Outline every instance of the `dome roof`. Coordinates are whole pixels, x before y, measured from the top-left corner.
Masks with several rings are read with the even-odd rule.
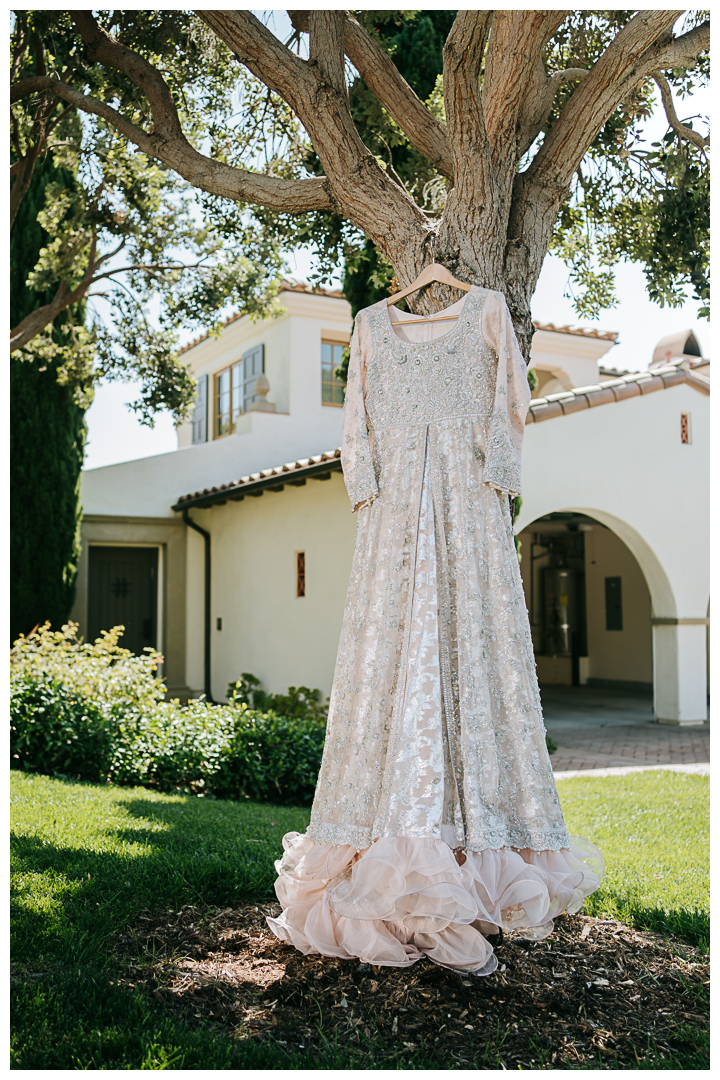
[[[678,357],[685,356],[696,358],[702,357],[702,351],[699,343],[692,330],[684,330],[663,337],[656,345],[650,367],[661,366]]]

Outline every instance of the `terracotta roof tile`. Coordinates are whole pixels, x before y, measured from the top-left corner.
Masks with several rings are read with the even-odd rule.
[[[543,324],[537,321],[533,321],[533,325],[536,330],[541,330],[553,332],[594,338],[598,339],[616,341],[618,337],[618,332],[605,332],[592,329],[585,329],[578,327],[571,327],[570,325],[558,326],[552,323]]]
[[[710,379],[704,375],[672,365],[650,371],[633,373],[608,381],[532,400],[526,422],[530,424],[642,395],[686,382],[704,394],[710,394]],[[289,474],[295,474],[298,478],[340,469],[341,449],[337,448],[317,455],[289,462],[244,476],[237,481],[181,496],[172,509],[181,510],[192,505],[208,506],[228,499],[243,498],[245,492],[256,491],[273,486],[273,479],[285,480]]]
[[[538,398],[531,401],[526,423],[538,422],[555,417],[646,394],[685,382],[708,395],[710,391],[710,379],[704,375],[672,365],[661,368],[655,368],[650,371],[630,373],[592,386],[580,387],[544,398]]]
[[[288,279],[283,279],[280,285],[279,293],[288,292],[297,292],[309,294],[315,294],[333,298],[344,299],[344,293],[340,290],[331,290],[319,288],[312,288],[305,282]],[[192,340],[178,351],[178,356],[186,353],[211,336],[209,333],[204,333]],[[236,312],[223,321],[222,328],[226,327],[243,317],[243,312]]]

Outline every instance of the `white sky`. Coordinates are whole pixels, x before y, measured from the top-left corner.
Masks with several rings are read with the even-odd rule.
[[[533,318],[540,322],[619,331],[618,343],[605,357],[604,362],[613,367],[641,370],[649,365],[656,342],[667,334],[685,329],[694,330],[705,356],[709,354],[709,323],[697,319],[698,303],[689,299],[681,308],[662,308],[648,300],[642,268],[636,264],[620,264],[616,269],[616,295],[619,302],[617,307],[603,311],[597,320],[577,320],[570,300],[563,297],[567,287],[568,271],[558,257],[547,256],[532,303]],[[164,453],[176,449],[176,434],[170,417],[166,414],[158,415],[153,429],[140,425],[125,404],[139,396],[138,384],[111,383],[97,387],[93,404],[87,414],[88,432],[85,467],[94,468],[149,455]],[[709,91],[702,91],[683,101],[675,101],[680,119],[701,114],[708,117],[710,111]],[[648,143],[661,137],[668,128],[661,110],[649,119],[643,133]],[[308,252],[299,252],[289,257],[295,276],[306,277],[312,265]],[[276,34],[283,36],[281,26],[270,26]]]

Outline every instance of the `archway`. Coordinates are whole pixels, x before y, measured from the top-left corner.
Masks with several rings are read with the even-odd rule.
[[[519,534],[521,545],[521,569],[530,619],[539,679],[541,685],[594,686],[652,695],[653,681],[652,636],[652,598],[646,576],[636,556],[619,532],[586,511],[566,510],[550,513],[526,525]],[[656,577],[668,591],[654,567]]]
[[[706,720],[706,636],[708,619],[678,613],[678,602],[668,574],[649,542],[629,523],[603,510],[572,505],[538,515],[518,528],[523,557],[521,564],[541,685],[601,685],[645,693],[652,685],[654,714],[659,723],[698,724]],[[596,558],[588,560],[585,539],[596,546]]]

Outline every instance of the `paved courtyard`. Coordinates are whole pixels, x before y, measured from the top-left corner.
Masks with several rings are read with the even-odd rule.
[[[546,727],[549,734],[559,746],[551,758],[554,771],[589,770],[634,766],[683,765],[709,762],[709,724],[684,728],[653,723],[652,695],[642,692],[584,687],[546,686],[541,691]]]

